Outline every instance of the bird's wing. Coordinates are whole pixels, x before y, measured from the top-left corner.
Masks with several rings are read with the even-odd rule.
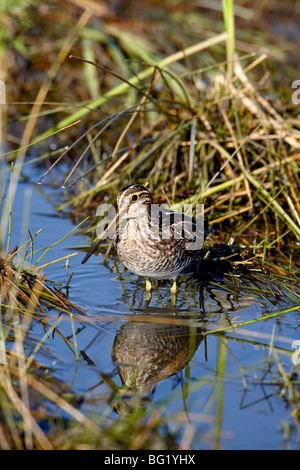
[[[161,236],[166,239],[171,238],[178,239],[184,248],[190,250],[201,250],[205,240],[209,233],[208,222],[207,218],[201,217],[194,219],[181,212],[175,212],[169,209],[163,208],[160,207],[155,216],[156,219],[154,223],[158,223]]]

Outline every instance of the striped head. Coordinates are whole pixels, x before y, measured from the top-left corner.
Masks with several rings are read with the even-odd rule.
[[[148,215],[150,211],[151,204],[153,203],[152,197],[148,189],[139,184],[135,184],[124,188],[120,191],[117,197],[117,201],[118,211],[120,215],[122,212],[122,218],[127,219],[133,219],[144,215]]]

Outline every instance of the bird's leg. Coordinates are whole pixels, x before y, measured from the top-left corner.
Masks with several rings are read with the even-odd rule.
[[[176,294],[178,292],[178,288],[176,280],[176,278],[173,282],[172,286],[170,292],[171,290],[171,294]]]
[[[146,303],[149,303],[151,299],[151,294],[152,284],[150,280],[148,279],[150,278],[146,278]]]
[[[149,278],[146,278],[146,292],[151,292],[152,286],[152,284]]]
[[[171,293],[171,298],[173,306],[174,307],[176,306],[177,296],[178,288],[177,284],[176,279],[172,281],[174,282],[173,283],[170,291]]]

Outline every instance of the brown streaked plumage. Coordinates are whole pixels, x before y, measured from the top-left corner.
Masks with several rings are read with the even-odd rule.
[[[148,279],[169,279],[174,281],[170,292],[174,295],[177,291],[176,278],[191,262],[197,255],[201,249],[208,232],[207,220],[193,219],[187,216],[153,204],[152,197],[148,189],[138,184],[134,184],[121,190],[117,197],[117,215],[101,236],[92,246],[81,262],[85,263],[112,231],[115,227],[114,244],[120,259],[127,269],[139,275],[146,277],[146,291],[151,292],[151,283]]]

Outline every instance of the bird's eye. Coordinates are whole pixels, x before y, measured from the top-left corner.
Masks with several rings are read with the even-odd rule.
[[[132,197],[132,201],[136,201],[138,198],[138,196],[137,195],[133,195]]]

